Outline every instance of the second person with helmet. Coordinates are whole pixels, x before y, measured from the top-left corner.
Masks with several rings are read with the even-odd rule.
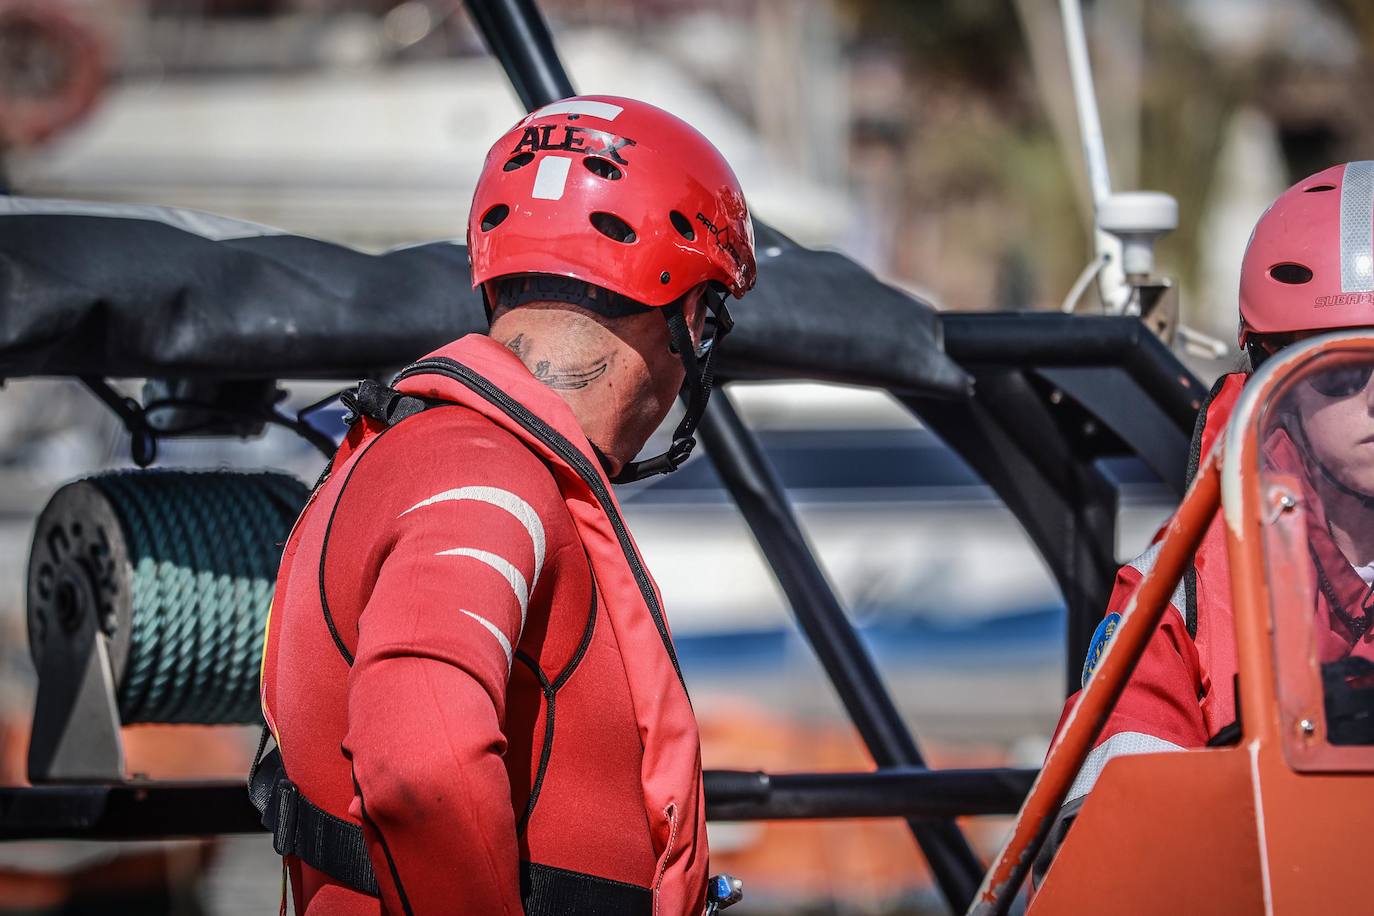
[[[286,545],[264,652],[262,706],[280,753],[283,775],[272,796],[309,837],[284,842],[297,912],[313,914],[701,914],[707,884],[707,853],[698,733],[660,595],[621,516],[609,484],[671,470],[685,460],[710,390],[713,358],[731,322],[721,295],[742,296],[755,282],[753,234],[739,182],[719,152],[691,126],[652,106],[624,98],[589,96],[560,101],[529,114],[492,147],[478,182],[467,230],[473,277],[487,304],[492,330],[447,344],[401,373],[394,389],[360,388],[356,422]],[[667,453],[638,463],[634,458],[682,390],[688,406]]]
[[[1247,368],[1220,376],[1202,407],[1194,432],[1189,480],[1222,434],[1253,370],[1286,345],[1325,330],[1372,326],[1374,298],[1374,161],[1355,161],[1318,172],[1287,189],[1261,216],[1247,245],[1241,269],[1239,342],[1246,355]],[[1153,636],[1069,792],[1060,820],[1036,868],[1040,872],[1108,761],[1122,755],[1194,748],[1228,740],[1238,721],[1235,680],[1238,668],[1225,528],[1219,511],[1208,529]],[[1370,628],[1369,596],[1374,590],[1374,556],[1358,556],[1354,539],[1332,525],[1313,533],[1310,544],[1319,575],[1344,585],[1343,593],[1362,597],[1347,608],[1329,596],[1319,596],[1319,616],[1350,653],[1373,655],[1360,641]],[[1327,481],[1313,458],[1330,439],[1327,415],[1374,410],[1363,401],[1332,412],[1332,404],[1361,394],[1362,385],[1345,392],[1311,392],[1304,414],[1282,440],[1288,463],[1324,487]],[[1106,614],[1093,639],[1081,678],[1085,686],[1143,578],[1153,567],[1159,551],[1158,542],[1119,571]],[[1365,475],[1362,501],[1374,500],[1374,477]],[[1076,703],[1077,693],[1065,704],[1065,714]]]

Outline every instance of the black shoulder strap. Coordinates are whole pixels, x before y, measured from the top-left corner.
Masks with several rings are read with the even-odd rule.
[[[1190,486],[1195,478],[1202,459],[1202,444],[1210,407],[1230,377],[1230,373],[1223,373],[1214,383],[1200,406],[1195,422],[1190,448],[1186,478],[1186,484]],[[1196,639],[1198,624],[1197,573],[1195,565],[1190,564],[1184,573],[1183,580],[1186,606],[1184,610],[1186,630],[1192,638]]]
[[[348,410],[345,421],[350,426],[361,417],[368,417],[389,427],[444,401],[422,398],[408,395],[372,380],[368,379],[360,382],[356,390],[340,394],[340,400]]]
[[[1230,377],[1232,373],[1223,373],[1214,383],[1199,408],[1195,422],[1190,447],[1186,479],[1186,484],[1191,485],[1199,469],[1202,456],[1202,442],[1210,407]]]

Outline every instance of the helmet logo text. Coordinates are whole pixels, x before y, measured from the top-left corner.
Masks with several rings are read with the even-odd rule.
[[[516,147],[510,151],[512,155],[527,151],[533,152],[556,150],[603,156],[623,165],[628,163],[620,154],[620,150],[636,145],[635,141],[596,130],[568,125],[546,124],[524,128],[521,138]]]
[[[1374,293],[1364,292],[1356,292],[1317,297],[1314,301],[1314,307],[1321,308],[1340,306],[1365,305],[1374,304]]]
[[[703,213],[697,212],[696,218],[713,238],[718,246],[728,254],[737,267],[742,266],[743,262],[734,244],[732,231],[729,225],[718,227],[707,217]]]

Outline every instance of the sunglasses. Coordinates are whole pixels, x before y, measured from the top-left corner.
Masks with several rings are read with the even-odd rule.
[[[1374,373],[1374,364],[1358,364],[1324,371],[1306,379],[1311,388],[1321,395],[1328,398],[1346,398],[1359,393],[1365,389]]]

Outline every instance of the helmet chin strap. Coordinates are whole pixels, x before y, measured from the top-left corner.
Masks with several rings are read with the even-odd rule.
[[[672,443],[666,451],[655,457],[626,463],[618,474],[610,478],[612,484],[634,482],[651,476],[673,472],[687,460],[696,443],[694,434],[707,405],[713,384],[714,363],[720,343],[730,324],[728,320],[722,321],[704,360],[699,360],[683,309],[683,298],[661,308],[667,322],[673,348],[681,360],[684,370],[683,394],[686,399],[685,413],[674,431]],[[709,289],[705,295],[713,296]]]
[[[609,478],[612,484],[627,483],[674,471],[686,461],[695,446],[694,434],[708,402],[713,383],[714,364],[719,344],[733,324],[718,292],[708,284],[704,289],[705,305],[717,318],[717,329],[704,360],[698,359],[695,344],[686,320],[684,305],[690,293],[661,308],[647,306],[626,297],[573,278],[535,274],[512,277],[496,285],[490,297],[486,283],[480,288],[489,321],[494,307],[514,308],[535,301],[567,302],[611,318],[657,310],[663,314],[668,326],[672,351],[678,355],[684,369],[682,393],[686,399],[685,413],[673,433],[673,442],[663,454],[643,460],[627,462],[619,473]],[[608,457],[593,445],[602,466],[609,476],[611,463]]]

